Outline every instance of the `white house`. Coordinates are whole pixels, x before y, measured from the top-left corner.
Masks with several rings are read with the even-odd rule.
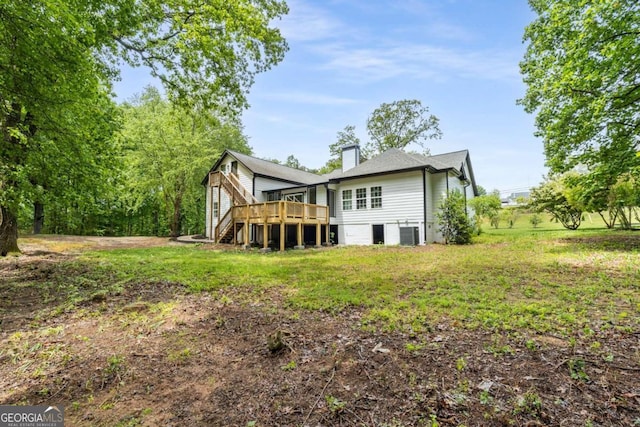
[[[392,149],[361,163],[359,145],[343,146],[343,168],[326,175],[318,175],[288,167],[229,150],[225,151],[203,180],[206,190],[206,236],[212,240],[247,244],[254,243],[265,246],[279,241],[281,250],[287,245],[320,244],[328,242],[351,245],[387,244],[420,245],[441,241],[442,237],[437,230],[436,213],[441,201],[451,190],[458,189],[468,200],[476,195],[477,190],[468,150],[430,156],[425,156]]]

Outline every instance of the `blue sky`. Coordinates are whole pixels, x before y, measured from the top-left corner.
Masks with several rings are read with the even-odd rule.
[[[538,184],[545,172],[542,142],[533,136],[535,119],[515,103],[526,91],[517,67],[526,49],[522,39],[524,28],[534,17],[525,0],[289,0],[290,14],[273,24],[281,29],[291,48],[282,63],[257,77],[248,97],[251,107],[242,115],[246,133],[255,156],[284,160],[292,154],[305,166],[315,168],[322,166],[329,157],[328,145],[336,141],[336,134],[347,125],[354,125],[363,145],[367,140],[366,119],[380,103],[404,99],[418,99],[439,119],[444,138],[427,142],[432,154],[469,148],[477,182],[488,190],[497,189],[505,193],[522,190]],[[120,100],[127,98],[152,81],[142,70],[127,70],[115,88]]]

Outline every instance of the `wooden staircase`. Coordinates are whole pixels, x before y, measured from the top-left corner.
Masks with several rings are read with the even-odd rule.
[[[259,202],[240,182],[236,175],[232,173],[228,174],[217,171],[210,174],[209,181],[210,186],[222,188],[231,200],[232,207],[221,217],[215,229],[214,235],[216,243],[228,243],[233,242],[235,238],[234,234],[238,232],[244,227],[244,223],[236,224],[234,233],[233,206],[255,204]]]

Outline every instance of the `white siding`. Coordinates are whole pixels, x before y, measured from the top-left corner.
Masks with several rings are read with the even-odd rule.
[[[259,176],[255,178],[255,187],[254,192],[255,196],[260,202],[265,201],[264,195],[264,191],[278,190],[284,188],[291,187],[292,184]]]
[[[328,203],[327,196],[328,198],[326,186],[322,185],[318,185],[317,187],[316,185],[316,204],[321,205],[325,205],[325,207]]]
[[[337,195],[337,210],[335,223],[339,225],[339,242],[345,244],[373,244],[372,225],[381,224],[385,226],[385,244],[399,244],[399,227],[414,226],[419,227],[421,239],[420,243],[424,243],[424,204],[422,171],[415,171],[344,181],[339,184]],[[382,190],[382,208],[371,208],[371,190],[372,186],[380,186]],[[367,188],[367,209],[357,209],[357,188]],[[342,208],[342,196],[344,190],[352,190],[352,209],[345,212]]]
[[[205,188],[205,236],[211,238],[211,218],[212,212],[211,210],[213,198],[212,194],[213,188],[207,185]]]

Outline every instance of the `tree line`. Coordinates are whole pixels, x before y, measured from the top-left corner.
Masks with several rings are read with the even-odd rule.
[[[173,137],[184,137],[190,133],[218,132],[238,136],[228,126],[247,105],[246,95],[256,74],[267,70],[281,61],[288,47],[278,28],[271,24],[289,11],[283,0],[218,0],[203,2],[191,0],[76,0],[43,0],[37,1],[7,0],[0,3],[0,227],[0,256],[19,250],[17,243],[19,221],[30,204],[34,206],[36,225],[62,230],[110,229],[120,232],[129,227],[153,228],[161,225],[161,220],[136,219],[143,212],[159,211],[160,205],[176,205],[189,198],[181,182],[191,171],[176,172],[179,181],[143,197],[139,191],[128,199],[123,195],[130,180],[140,180],[141,188],[149,188],[147,178],[141,179],[136,171],[148,166],[150,172],[160,172],[164,158],[144,144],[131,144],[117,135],[124,120],[136,114],[119,108],[112,99],[111,85],[119,76],[119,67],[123,62],[133,67],[143,66],[160,81],[177,117],[189,116],[172,135],[163,134],[165,144],[170,144]],[[114,177],[110,172],[124,165],[130,176]],[[125,129],[123,134],[135,138],[134,129]],[[181,214],[169,220],[174,227]],[[183,159],[173,150],[177,162]]]

